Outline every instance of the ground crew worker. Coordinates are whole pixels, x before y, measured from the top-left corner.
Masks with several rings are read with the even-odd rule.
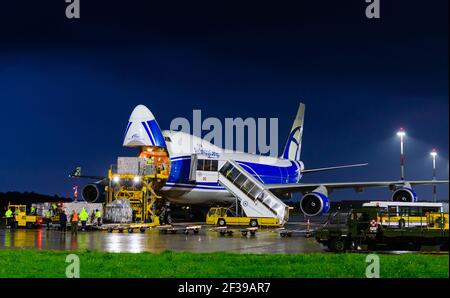
[[[78,228],[78,224],[79,218],[77,213],[73,210],[70,218],[71,226],[71,234],[74,235],[74,234],[77,235]]]
[[[35,207],[33,205],[31,208],[31,215],[34,215],[36,210],[35,211]]]
[[[154,173],[153,158],[152,156],[147,159],[146,174],[149,175],[153,175]]]
[[[101,221],[102,217],[101,213],[97,208],[95,211],[95,216],[97,220],[97,225],[100,226],[101,226]]]
[[[85,231],[86,227],[86,224],[89,218],[89,214],[86,212],[85,208],[82,208],[82,209],[79,215],[79,218],[81,222],[82,226],[82,231]]]
[[[5,213],[6,222],[6,226],[7,228],[11,228],[11,222],[13,217],[13,213],[9,207]]]
[[[51,208],[54,216],[55,214],[56,216],[57,206],[57,205],[53,203],[51,206]]]
[[[93,210],[90,217],[90,221],[93,225],[95,222],[95,217],[96,219],[95,214],[95,210]]]
[[[60,226],[61,231],[64,233],[66,232],[67,218],[67,216],[64,210],[62,210],[59,216]]]
[[[51,210],[50,209],[46,211],[45,214],[45,219],[47,227],[47,230],[51,229],[50,228],[50,226],[52,214]]]
[[[16,227],[17,218],[19,214],[19,210],[20,211],[18,207],[16,207],[14,208],[13,217],[11,221],[11,227],[14,228]]]

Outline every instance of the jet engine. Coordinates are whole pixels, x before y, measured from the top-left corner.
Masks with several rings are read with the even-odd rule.
[[[84,186],[82,190],[82,197],[86,202],[93,203],[98,203],[102,201],[103,193],[104,195],[104,186],[97,184],[89,184],[85,186]]]
[[[417,195],[415,191],[411,188],[404,187],[400,188],[399,188],[393,192],[392,197],[392,201],[401,202],[417,202]]]
[[[329,211],[330,207],[329,201],[327,196],[328,192],[326,188],[322,186],[320,186],[312,192],[308,193],[301,198],[300,204],[300,208],[303,213],[308,216],[314,216],[325,213]]]

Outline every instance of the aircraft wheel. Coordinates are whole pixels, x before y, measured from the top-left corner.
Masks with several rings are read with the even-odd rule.
[[[133,233],[133,228],[128,228],[128,233]]]
[[[225,226],[226,225],[226,221],[222,218],[218,220],[218,225],[221,226]]]
[[[257,227],[258,225],[258,223],[256,219],[251,219],[249,223],[250,227]]]
[[[335,238],[330,241],[329,247],[331,251],[336,252],[344,252],[345,250],[345,242],[343,239],[339,238]]]

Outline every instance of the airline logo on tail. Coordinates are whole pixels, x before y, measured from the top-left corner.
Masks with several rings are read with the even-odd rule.
[[[292,127],[284,150],[281,158],[292,160],[300,161],[301,146],[303,130],[304,119],[305,109],[305,105],[302,103],[300,103],[295,120]]]

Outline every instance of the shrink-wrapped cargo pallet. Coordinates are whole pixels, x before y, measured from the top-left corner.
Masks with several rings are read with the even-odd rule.
[[[142,158],[132,157],[120,157],[118,158],[117,167],[117,174],[124,174],[141,175],[143,174],[146,163],[146,159]]]
[[[131,208],[129,200],[125,199],[116,199],[111,203],[106,205],[104,216],[104,222],[107,223],[131,223],[132,219],[132,208]]]

